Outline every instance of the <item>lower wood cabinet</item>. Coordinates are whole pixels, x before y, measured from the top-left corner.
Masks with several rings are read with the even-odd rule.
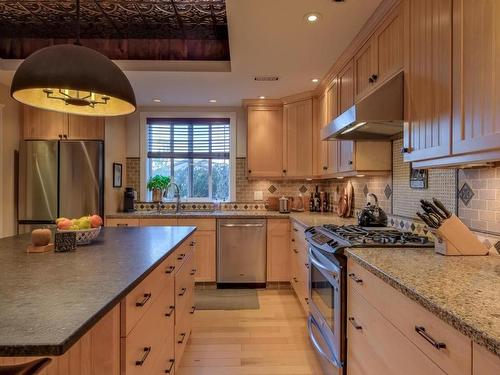
[[[290,252],[290,283],[306,314],[310,313],[308,308],[309,298],[308,288],[309,278],[308,249],[304,232],[305,228],[298,224],[299,223],[292,222],[291,229]]]
[[[130,218],[124,219],[126,218],[120,219],[110,218],[106,218],[105,221],[105,226],[108,227],[138,227],[140,224],[139,219]]]
[[[472,344],[473,349],[472,355],[473,361],[473,368],[472,375],[489,375],[500,374],[500,357],[493,354],[486,349],[474,343]]]
[[[289,219],[269,219],[267,222],[267,282],[286,282],[290,280],[290,259],[289,254],[290,232],[290,223]]]

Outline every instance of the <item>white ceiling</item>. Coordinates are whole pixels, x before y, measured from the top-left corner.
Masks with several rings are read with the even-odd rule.
[[[217,99],[215,106],[231,106],[240,105],[242,99],[253,98],[263,95],[269,98],[277,98],[313,89],[317,86],[310,81],[313,77],[322,78],[336,59],[347,46],[382,0],[347,0],[343,3],[338,3],[331,0],[226,0],[230,42],[231,64],[231,72],[220,72],[220,67],[215,67],[216,72],[180,71],[182,64],[174,64],[171,71],[130,71],[126,72],[134,88],[139,105],[154,105],[152,98],[158,98],[162,100],[161,106],[210,106],[208,99]],[[277,82],[255,82],[252,78],[256,75],[278,75],[281,79]],[[322,17],[315,25],[305,22],[304,15],[310,12],[318,12]],[[12,77],[12,71],[0,71],[0,83],[9,84]],[[192,63],[188,69],[199,70],[199,66],[194,68]]]

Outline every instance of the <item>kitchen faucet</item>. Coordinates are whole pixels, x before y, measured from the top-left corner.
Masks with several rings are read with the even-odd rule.
[[[176,191],[175,190],[174,198],[176,198],[176,213],[178,213],[180,208],[180,189],[178,185],[174,182],[170,182],[167,186],[167,188],[166,188],[163,196],[166,197],[167,194],[169,190],[170,186],[172,186],[174,187]]]

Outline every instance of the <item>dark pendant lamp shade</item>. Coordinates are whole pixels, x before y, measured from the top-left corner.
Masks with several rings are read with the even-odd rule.
[[[39,50],[28,57],[19,67],[15,73],[11,87],[11,96],[21,103],[40,108],[73,114],[93,116],[113,116],[126,115],[136,111],[136,100],[131,84],[119,67],[105,56],[96,51],[89,48],[77,45],[56,45]]]

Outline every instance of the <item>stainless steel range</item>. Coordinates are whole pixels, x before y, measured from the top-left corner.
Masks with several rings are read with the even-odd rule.
[[[306,239],[309,244],[309,295],[310,315],[308,319],[309,334],[312,343],[322,360],[324,375],[336,374],[346,374],[346,321],[346,303],[347,259],[344,253],[344,249],[350,247],[374,247],[378,248],[391,247],[433,247],[433,243],[425,237],[387,227],[369,228],[354,225],[344,226],[330,224],[317,227],[308,228],[305,232]]]

